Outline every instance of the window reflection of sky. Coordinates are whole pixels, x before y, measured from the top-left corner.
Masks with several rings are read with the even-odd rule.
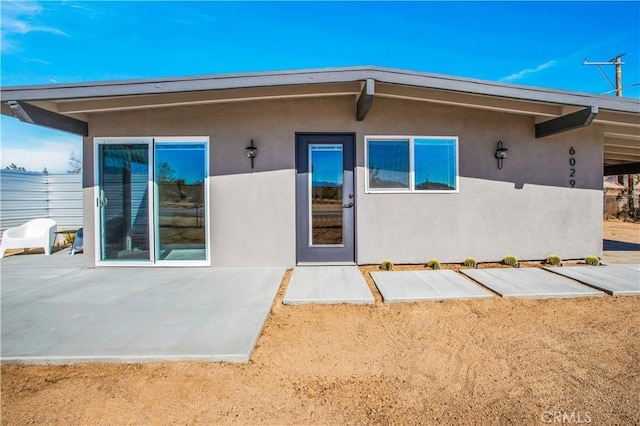
[[[428,183],[440,183],[452,188],[455,187],[456,166],[455,165],[455,140],[449,139],[415,139],[414,146],[415,172],[415,182],[416,186]]]
[[[312,186],[325,186],[328,184],[339,186],[343,185],[343,166],[342,145],[311,145]]]
[[[373,141],[369,143],[368,160],[369,164],[370,183],[372,187],[392,187],[409,188],[409,141]]]
[[[456,186],[456,140],[452,138],[416,138],[401,140],[372,140],[367,143],[368,157],[369,188],[409,189],[410,169],[410,144],[413,140],[413,159],[414,183],[413,187],[417,190],[453,190]]]
[[[173,177],[176,179],[183,179],[186,184],[200,183],[204,182],[205,174],[205,145],[201,143],[192,144],[188,143],[176,143],[168,144],[159,142],[156,146],[156,163],[158,167],[164,163],[168,164],[171,169],[174,173]]]
[[[104,168],[118,168],[127,169],[134,173],[147,173],[148,169],[148,149],[146,145],[102,145],[103,154],[102,159]]]

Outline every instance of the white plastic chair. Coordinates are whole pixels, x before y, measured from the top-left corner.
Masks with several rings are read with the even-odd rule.
[[[41,218],[32,220],[20,226],[7,229],[2,235],[2,239],[0,243],[0,258],[4,257],[6,249],[17,248],[43,247],[46,255],[50,255],[55,239],[57,228],[56,222],[53,219]]]

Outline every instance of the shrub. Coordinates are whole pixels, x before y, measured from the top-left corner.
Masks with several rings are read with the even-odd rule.
[[[63,245],[67,246],[72,244],[75,238],[76,231],[70,230],[63,228],[61,232],[64,238]]]
[[[585,258],[585,263],[586,263],[593,266],[600,266],[601,263],[599,257],[592,255],[590,255]]]
[[[503,264],[511,266],[518,266],[518,260],[516,256],[512,255],[507,255],[503,260]]]
[[[562,259],[560,256],[553,254],[555,255],[549,255],[546,260],[546,263],[554,266],[558,266],[558,265],[562,266]]]
[[[475,268],[477,269],[478,268],[478,264],[477,260],[471,257],[464,259],[464,266]]]
[[[392,271],[394,267],[394,263],[390,260],[385,260],[381,263],[380,268],[381,269],[387,271]]]
[[[440,270],[441,268],[440,262],[436,259],[431,259],[427,261],[427,266],[434,270]]]

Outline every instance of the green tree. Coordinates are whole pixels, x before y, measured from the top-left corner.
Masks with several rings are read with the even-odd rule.
[[[157,177],[159,183],[173,183],[175,180],[175,172],[170,166],[168,162],[163,162],[159,164],[158,163],[156,171]]]
[[[70,168],[67,172],[71,174],[78,174],[82,172],[83,166],[82,158],[78,156],[72,151],[70,155],[69,162]]]
[[[14,163],[12,163],[4,168],[6,169],[4,170],[22,171],[27,171],[24,167],[18,166]]]

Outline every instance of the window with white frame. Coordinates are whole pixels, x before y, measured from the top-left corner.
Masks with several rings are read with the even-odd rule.
[[[366,136],[365,141],[365,151],[368,177],[366,182],[367,192],[440,192],[445,193],[458,192],[458,138],[451,136]]]

